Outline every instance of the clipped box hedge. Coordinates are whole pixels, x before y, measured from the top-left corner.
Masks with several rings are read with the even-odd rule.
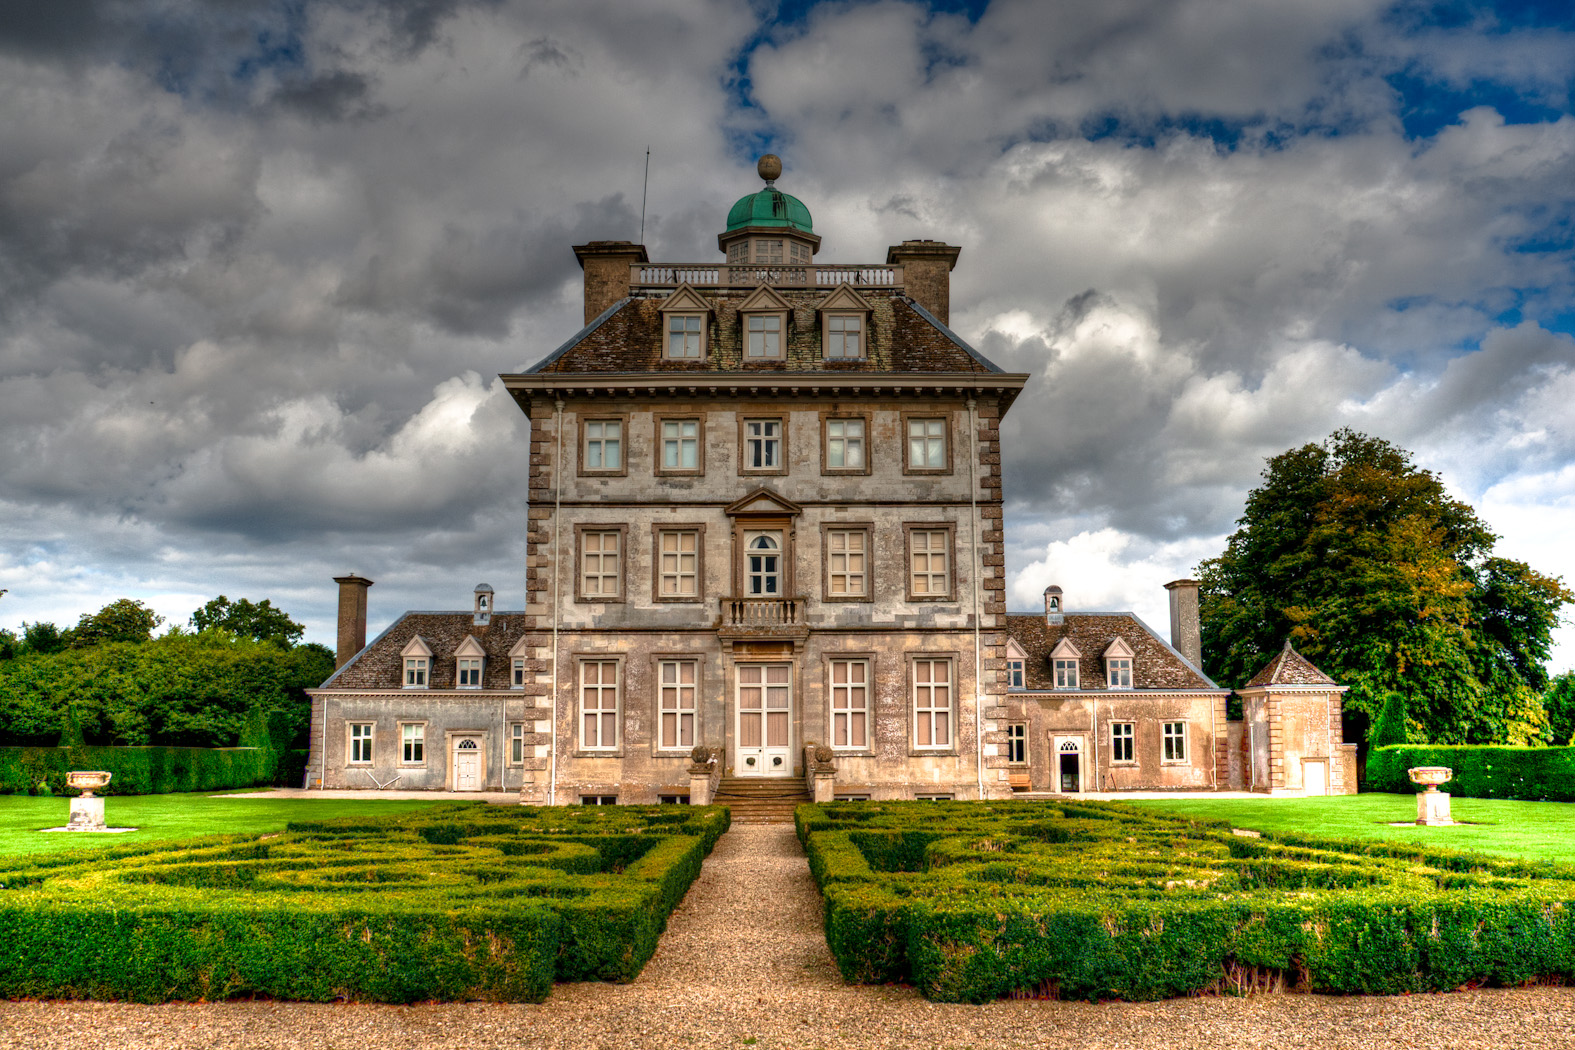
[[[54,794],[66,793],[65,775],[69,770],[107,770],[114,774],[106,793],[114,795],[133,795],[222,790],[272,784],[279,766],[278,752],[262,747],[210,748],[167,746],[104,746],[83,745],[70,747],[0,747],[0,794],[32,794],[43,788]]]
[[[1252,838],[1233,835],[1228,826],[1141,813],[1115,804],[1059,802],[838,803],[799,808],[796,823],[824,898],[827,942],[846,981],[862,983],[910,981],[933,1000],[979,1002],[1021,992],[1065,998],[1149,1000],[1212,991],[1293,988],[1316,992],[1389,994],[1455,988],[1470,982],[1511,985],[1535,978],[1575,979],[1575,867],[1542,865],[1385,843],[1353,843],[1298,836]]]
[[[1409,781],[1406,770],[1420,766],[1445,766],[1454,770],[1454,778],[1439,789],[1461,797],[1575,802],[1575,747],[1444,746],[1398,745],[1372,749],[1367,760],[1367,788],[1372,791],[1406,793],[1423,790]]]
[[[123,999],[145,1002],[264,995],[283,999],[388,1001],[449,1000],[542,1001],[555,980],[631,980],[653,953],[665,924],[728,823],[727,810],[713,807],[512,807],[458,804],[390,817],[293,823],[280,835],[211,837],[186,843],[114,847],[90,856],[47,854],[0,871],[0,929],[7,930],[0,958],[0,996]]]

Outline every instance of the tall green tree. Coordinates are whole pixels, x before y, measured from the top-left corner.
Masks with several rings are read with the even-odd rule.
[[[73,648],[83,648],[115,642],[140,643],[150,640],[153,632],[165,619],[139,601],[123,598],[110,603],[94,614],[83,614],[75,628],[70,631],[70,643]]]
[[[1326,673],[1352,688],[1344,700],[1352,739],[1361,739],[1391,690],[1401,694],[1410,723],[1431,743],[1523,743],[1541,740],[1546,724],[1540,696],[1548,681],[1544,667],[1561,607],[1575,598],[1559,579],[1538,573],[1524,563],[1491,556],[1496,537],[1470,506],[1451,497],[1436,474],[1416,466],[1407,452],[1385,441],[1347,429],[1270,459],[1223,554],[1200,565],[1204,654],[1208,667],[1223,681],[1244,682],[1289,638]]]
[[[249,598],[232,601],[221,594],[191,614],[191,623],[198,630],[223,629],[239,637],[271,642],[288,649],[304,635],[304,626],[292,620],[284,611],[273,606],[268,598],[254,604]]]

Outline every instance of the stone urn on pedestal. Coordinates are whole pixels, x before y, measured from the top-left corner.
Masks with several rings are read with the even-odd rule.
[[[1452,779],[1453,771],[1448,767],[1429,766],[1408,768],[1408,777],[1414,783],[1425,787],[1424,791],[1417,795],[1417,826],[1447,826],[1453,824],[1450,811],[1450,795],[1438,791],[1438,786]]]
[[[81,790],[83,794],[71,800],[70,815],[67,831],[106,831],[105,812],[105,799],[94,795],[94,791],[105,789],[113,774],[106,771],[72,771],[67,773],[67,786]]]

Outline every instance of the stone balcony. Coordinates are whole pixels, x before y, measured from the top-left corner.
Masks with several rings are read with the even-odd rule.
[[[803,598],[723,597],[720,602],[719,637],[727,644],[738,641],[769,642],[773,641],[790,642],[797,648],[808,637],[807,600]]]

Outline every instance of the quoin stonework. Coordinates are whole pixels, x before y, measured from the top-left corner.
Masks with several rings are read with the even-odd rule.
[[[601,240],[573,248],[584,272],[584,327],[528,371],[501,377],[530,422],[530,472],[523,610],[497,611],[491,586],[477,586],[470,611],[407,612],[366,645],[368,579],[341,576],[338,669],[314,697],[308,787],[513,792],[536,803],[702,802],[776,784],[783,798],[991,798],[1021,793],[1161,789],[1355,790],[1339,728],[1340,687],[1328,681],[1273,682],[1284,654],[1251,683],[1246,724],[1226,720],[1226,695],[1201,669],[1196,582],[1172,582],[1169,642],[1127,612],[1070,611],[1054,586],[1041,613],[1006,613],[1000,423],[1030,376],[1002,371],[948,328],[950,276],[961,249],[931,240],[902,240],[880,262],[824,263],[808,207],[776,187],[781,163],[769,156],[759,164],[765,187],[735,202],[718,237],[719,263],[650,263],[643,245]]]

